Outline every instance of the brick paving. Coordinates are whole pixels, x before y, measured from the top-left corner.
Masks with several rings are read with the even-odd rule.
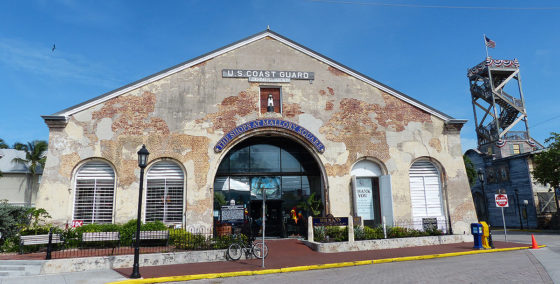
[[[473,244],[469,242],[452,244],[391,249],[337,253],[321,253],[313,251],[300,241],[293,239],[285,240],[271,240],[266,242],[269,248],[269,254],[265,261],[266,269],[271,269],[297,266],[332,263],[365,260],[424,255],[471,251]],[[259,259],[251,259],[247,260],[214,262],[182,264],[158,266],[140,267],[140,272],[143,278],[149,278],[171,276],[227,272],[255,270],[259,270],[263,269],[261,266],[262,261]],[[526,244],[495,241],[494,244],[496,248],[505,248],[527,246]],[[131,273],[133,268],[124,268],[115,270],[127,278]]]

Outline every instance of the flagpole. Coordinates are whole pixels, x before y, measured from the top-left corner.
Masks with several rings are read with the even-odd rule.
[[[484,33],[483,35],[483,39],[486,51],[486,58],[487,58],[489,57],[488,52],[488,48],[486,40],[486,37]]]

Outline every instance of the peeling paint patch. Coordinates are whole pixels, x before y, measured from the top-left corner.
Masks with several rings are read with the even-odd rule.
[[[325,110],[329,111],[332,110],[333,110],[334,105],[334,101],[327,101],[325,106]]]
[[[334,89],[330,87],[327,87],[328,91],[331,96],[334,96],[335,94]]]
[[[210,119],[213,123],[214,130],[218,129],[222,129],[222,131],[226,132],[232,129],[236,126],[236,116],[245,116],[253,112],[258,112],[258,101],[259,97],[257,92],[253,91],[241,91],[238,96],[231,96],[224,99],[219,105],[219,111],[206,116],[206,119]],[[205,119],[197,120],[197,124],[203,122]]]
[[[156,132],[164,135],[169,133],[169,128],[163,119],[151,116],[151,113],[154,111],[156,99],[155,93],[145,92],[140,96],[120,96],[107,101],[101,109],[92,114],[92,119],[112,118],[113,121],[111,129],[117,134],[138,135],[142,135],[146,132]]]
[[[62,176],[66,177],[71,178],[72,172],[73,169],[80,160],[80,158],[78,154],[74,152],[70,154],[64,155],[61,156],[60,161],[59,174]]]
[[[329,73],[330,71],[333,75],[338,76],[347,76],[347,74],[338,69],[331,66],[328,67]]]
[[[326,136],[328,140],[336,142],[341,142],[345,144],[349,152],[348,160],[343,164],[325,164],[325,168],[329,176],[343,176],[349,174],[351,165],[355,162],[359,155],[364,155],[376,157],[383,161],[389,160],[389,151],[384,130],[378,130],[379,126],[368,114],[375,110],[375,106],[356,99],[343,99],[340,103],[339,109],[319,131]]]
[[[436,138],[432,138],[429,143],[432,148],[436,149],[437,152],[441,152],[442,148],[440,140]]]
[[[320,91],[319,89],[319,94],[322,96],[326,95],[326,91],[321,89]]]
[[[385,102],[385,106],[375,105],[373,106],[373,110],[377,115],[376,119],[379,124],[384,127],[393,126],[397,132],[403,131],[406,125],[410,122],[431,122],[431,115],[391,95],[383,93],[383,97]]]
[[[285,116],[286,117],[290,117],[292,118],[303,113],[299,104],[283,104],[283,112]]]

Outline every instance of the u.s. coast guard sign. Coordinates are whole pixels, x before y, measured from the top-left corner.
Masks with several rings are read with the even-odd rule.
[[[217,153],[220,152],[233,140],[238,136],[248,131],[253,129],[269,127],[278,128],[284,129],[290,131],[299,136],[303,138],[312,144],[316,150],[323,154],[325,148],[324,144],[314,135],[308,130],[303,127],[296,124],[292,122],[279,119],[259,119],[257,120],[249,121],[234,128],[221,138],[215,146],[213,150]]]

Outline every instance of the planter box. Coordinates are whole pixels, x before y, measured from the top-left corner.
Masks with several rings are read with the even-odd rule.
[[[432,236],[420,237],[400,238],[386,239],[366,240],[350,242],[343,242],[323,243],[303,241],[307,246],[316,251],[324,253],[346,252],[353,251],[375,250],[397,248],[421,246],[426,246],[446,244],[465,242],[473,242],[473,236],[469,234],[467,235],[452,235]]]

